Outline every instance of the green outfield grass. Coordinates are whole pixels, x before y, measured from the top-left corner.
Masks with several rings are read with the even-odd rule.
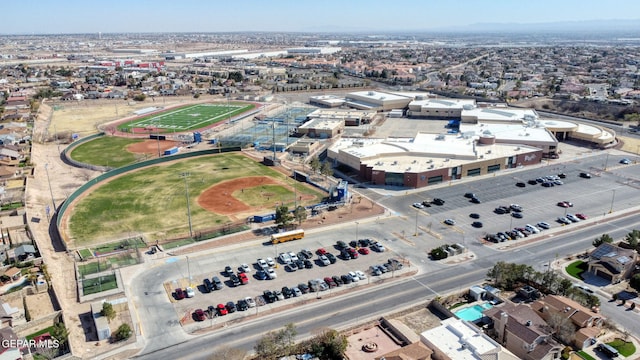
[[[158,165],[142,169],[111,180],[76,202],[68,220],[68,231],[77,248],[117,238],[126,237],[128,233],[144,234],[147,241],[161,240],[188,234],[188,224],[185,180],[180,174],[187,173],[192,226],[195,233],[200,229],[210,229],[231,222],[229,217],[208,211],[198,205],[197,198],[204,190],[219,182],[247,176],[268,176],[297,187],[295,192],[282,186],[270,186],[269,192],[276,196],[268,199],[256,192],[245,189],[242,200],[254,207],[265,207],[274,212],[274,201],[283,202],[293,209],[295,195],[311,195],[312,199],[306,200],[302,205],[319,203],[326,194],[317,189],[301,185],[280,173],[240,154],[235,153],[199,157],[165,165]],[[265,213],[264,209],[255,213]]]
[[[126,150],[126,147],[131,144],[145,141],[147,139],[134,139],[109,136],[104,136],[79,145],[71,151],[69,155],[72,159],[83,163],[101,166],[105,166],[115,168],[124,166],[136,162],[136,158],[134,154]]]
[[[118,126],[118,131],[131,132],[133,128],[147,128],[160,129],[160,133],[175,132],[181,132],[199,129],[231,118],[249,110],[253,109],[256,105],[244,103],[234,103],[224,104],[200,104],[187,106],[143,117],[127,123]]]

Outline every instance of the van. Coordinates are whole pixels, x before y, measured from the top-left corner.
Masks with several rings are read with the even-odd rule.
[[[530,231],[535,234],[540,233],[540,230],[534,226],[526,223],[525,228],[526,229]]]

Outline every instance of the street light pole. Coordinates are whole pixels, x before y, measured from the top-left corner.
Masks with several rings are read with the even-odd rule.
[[[188,271],[188,281],[190,287],[191,285],[191,276],[190,267],[189,256],[186,256]]]
[[[358,228],[359,222],[356,221],[355,223],[356,225],[356,237],[355,239],[357,243],[358,240]]]
[[[53,205],[54,213],[57,209],[56,204],[54,198],[53,191],[52,193],[52,188],[48,171],[48,164],[49,163],[45,164],[45,170],[47,178],[49,188],[51,199]]]
[[[610,209],[609,213],[612,213],[613,211],[614,202],[615,196],[615,189],[613,189],[612,192],[612,197]]]
[[[187,207],[188,222],[189,230],[189,234],[190,238],[193,238],[193,231],[191,217],[190,206],[189,191],[187,178],[191,175],[187,172],[184,172],[179,175],[184,178],[185,182],[185,191]]]
[[[419,211],[417,210],[414,212],[416,213],[415,222],[415,229],[414,236],[418,236],[418,217]]]

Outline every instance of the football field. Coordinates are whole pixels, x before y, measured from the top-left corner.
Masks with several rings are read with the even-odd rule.
[[[256,105],[244,103],[230,103],[228,104],[200,104],[183,107],[164,112],[146,116],[136,120],[119,125],[117,130],[125,132],[144,132],[145,129],[161,130],[163,132],[179,132],[195,130],[223,121],[228,120],[246,111],[253,109]]]

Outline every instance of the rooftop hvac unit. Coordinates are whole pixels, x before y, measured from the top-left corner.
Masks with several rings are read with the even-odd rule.
[[[417,162],[418,161],[414,159],[412,162],[412,164],[416,164]]]
[[[484,155],[480,155],[479,158],[482,159],[484,158]]]
[[[397,161],[393,161],[392,165],[397,165],[398,162]]]
[[[410,171],[411,169],[411,167],[409,167],[404,171]]]
[[[488,151],[485,153],[490,154],[492,153],[492,150],[486,150]]]
[[[429,169],[433,169],[434,168],[434,164],[431,164],[429,167]]]
[[[525,136],[530,136],[530,133],[525,133]]]

